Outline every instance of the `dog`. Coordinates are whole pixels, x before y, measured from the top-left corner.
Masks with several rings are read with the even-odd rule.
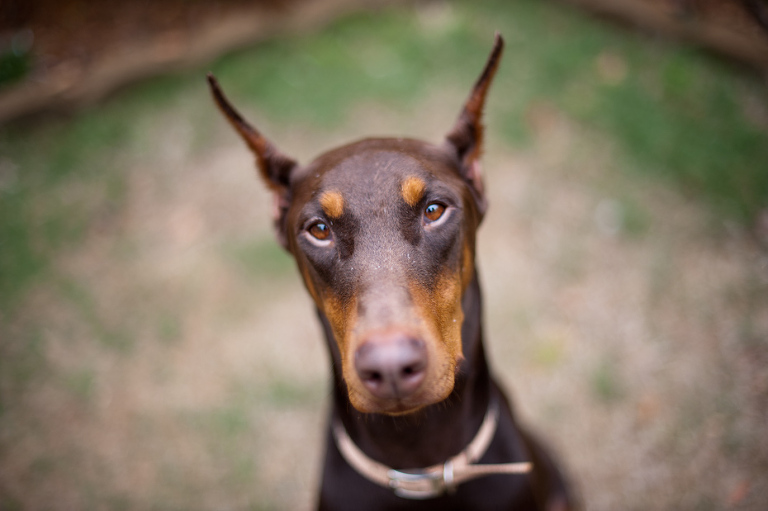
[[[333,366],[333,394],[318,510],[573,510],[578,506],[558,466],[540,441],[518,425],[508,400],[491,375],[483,346],[481,294],[475,264],[475,235],[487,208],[480,163],[483,137],[482,114],[488,90],[499,64],[505,42],[497,33],[493,49],[456,122],[443,143],[435,144],[404,138],[368,138],[329,150],[304,167],[281,152],[235,110],[212,75],[207,76],[216,105],[254,154],[259,172],[274,197],[273,221],[278,241],[295,259],[322,325]]]

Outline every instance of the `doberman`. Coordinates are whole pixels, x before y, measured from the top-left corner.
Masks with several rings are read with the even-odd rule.
[[[483,133],[481,118],[486,94],[497,68],[504,40],[497,34],[495,46],[456,123],[441,146],[404,138],[368,138],[328,151],[304,167],[280,152],[231,106],[212,75],[207,75],[216,104],[254,153],[260,173],[275,197],[274,223],[279,241],[293,256],[317,310],[329,348],[333,373],[333,399],[319,503],[320,510],[438,509],[443,510],[568,510],[576,507],[562,475],[542,444],[517,424],[508,401],[490,374],[482,343],[481,296],[475,264],[475,233],[487,208],[479,164]]]

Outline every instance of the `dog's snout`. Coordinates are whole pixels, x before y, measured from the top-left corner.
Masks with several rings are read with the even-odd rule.
[[[359,347],[355,354],[355,368],[357,373],[367,390],[374,396],[380,399],[401,399],[406,398],[415,393],[424,380],[427,367],[427,351],[423,340],[399,333],[393,333],[371,336]]]

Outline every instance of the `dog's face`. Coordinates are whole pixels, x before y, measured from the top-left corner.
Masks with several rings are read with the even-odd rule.
[[[285,220],[286,238],[309,291],[331,327],[344,380],[352,404],[362,412],[404,413],[445,399],[452,390],[456,368],[461,358],[462,292],[473,275],[474,235],[480,217],[478,206],[451,150],[411,140],[393,139],[368,139],[325,153],[308,166],[297,171],[291,183],[292,197]],[[415,360],[421,381],[394,391],[377,389],[377,384],[388,385],[393,382],[376,382],[377,375],[361,370],[359,360],[367,346],[378,343],[402,342],[397,339],[410,339],[421,345]]]
[[[353,406],[363,413],[405,414],[446,399],[453,389],[456,370],[462,358],[462,293],[474,276],[474,234],[486,208],[478,164],[482,131],[480,119],[486,92],[497,65],[503,44],[499,36],[486,66],[446,143],[439,146],[408,139],[367,139],[329,151],[303,168],[280,153],[230,106],[211,76],[209,80],[220,108],[255,153],[264,179],[276,194],[275,223],[279,241],[294,255],[308,290],[332,333],[331,351]]]

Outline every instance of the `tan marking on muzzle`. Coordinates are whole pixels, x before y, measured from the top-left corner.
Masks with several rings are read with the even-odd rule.
[[[353,298],[346,303],[333,296],[328,296],[322,298],[322,303],[323,311],[330,324],[335,340],[343,359],[350,342],[350,335],[357,321],[357,300]]]
[[[340,192],[333,190],[329,191],[323,192],[319,200],[321,206],[326,215],[332,219],[336,219],[342,216],[344,209],[344,199]]]
[[[407,204],[413,207],[419,203],[424,195],[426,184],[422,179],[414,176],[410,176],[403,181],[401,187],[401,193],[403,198]]]
[[[440,275],[434,290],[430,297],[432,317],[438,330],[440,338],[445,345],[453,360],[457,363],[463,356],[462,351],[461,332],[464,316],[461,303],[462,291],[462,282],[458,273]]]
[[[435,358],[434,363],[440,373],[433,376],[434,380],[433,387],[431,391],[432,399],[437,402],[448,397],[453,388],[456,367],[463,358],[461,332],[464,316],[461,304],[462,290],[463,286],[460,275],[456,272],[441,275],[438,279],[435,287],[431,292],[415,286],[411,291],[426,329],[431,333],[430,337],[435,340],[436,346],[428,346]]]
[[[460,330],[463,317],[460,304],[461,282],[457,271],[453,279],[440,278],[433,294],[415,283],[405,284],[411,297],[401,297],[400,308],[382,320],[380,308],[370,304],[362,314],[358,308],[350,315],[345,315],[347,321],[353,321],[354,325],[348,326],[342,335],[343,328],[333,328],[341,355],[342,374],[346,385],[349,399],[354,408],[364,413],[382,413],[392,415],[411,413],[421,408],[441,401],[448,397],[453,389],[456,366],[461,356],[461,335]],[[355,367],[355,354],[360,347],[374,338],[392,332],[423,341],[425,345],[427,363],[423,382],[414,393],[401,398],[392,399],[376,397],[367,389]],[[366,299],[381,300],[386,298],[378,294],[374,296],[367,295]],[[328,314],[330,322],[336,321]],[[338,320],[344,320],[339,313]]]
[[[462,253],[462,273],[461,278],[462,286],[462,290],[465,290],[474,276],[474,259],[473,252],[468,243],[465,242]]]

